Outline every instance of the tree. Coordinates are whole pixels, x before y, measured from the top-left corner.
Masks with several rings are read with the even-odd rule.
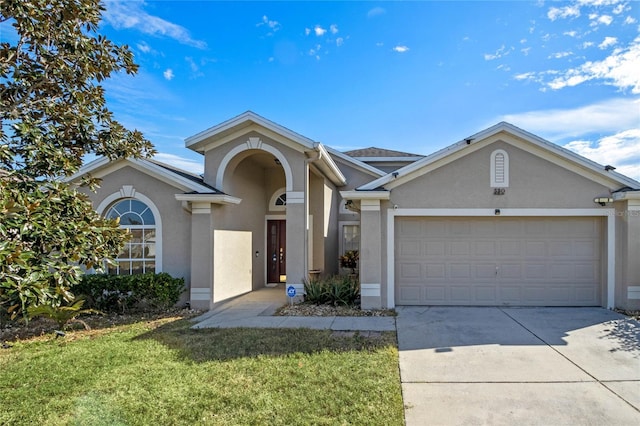
[[[103,7],[100,0],[0,0],[0,22],[6,35],[10,24],[16,35],[3,36],[0,48],[0,306],[15,316],[21,314],[25,317],[30,306],[47,305],[56,306],[73,300],[72,286],[78,282],[82,273],[80,266],[98,268],[115,257],[128,237],[116,221],[103,219],[94,211],[88,198],[63,179],[79,171],[86,153],[115,159],[126,157],[140,158],[154,155],[153,145],[138,131],[129,131],[116,121],[107,107],[101,82],[118,72],[137,73],[137,66],[128,47],[115,44],[97,32]],[[88,177],[81,183],[95,190],[99,181]]]

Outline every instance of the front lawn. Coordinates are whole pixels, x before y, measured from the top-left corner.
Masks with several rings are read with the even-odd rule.
[[[0,349],[0,424],[91,425],[269,424],[332,424],[403,424],[403,411],[394,332],[369,337],[341,335],[336,337],[329,331],[269,329],[213,329],[191,330],[188,319],[167,318],[93,331],[75,331],[60,339],[49,337],[13,342],[10,349]]]

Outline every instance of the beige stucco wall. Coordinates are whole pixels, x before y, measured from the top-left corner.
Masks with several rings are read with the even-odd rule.
[[[213,238],[213,302],[215,303],[252,291],[252,267],[253,269],[252,260],[253,256],[252,245],[252,233],[247,231],[237,231],[215,230]]]
[[[497,142],[391,190],[391,203],[403,208],[594,208],[593,197],[609,195],[609,188],[504,142]],[[490,183],[490,154],[497,149],[503,149],[509,154],[509,186],[503,195],[494,195]]]
[[[640,296],[635,290],[640,287],[640,201],[621,201],[614,203],[616,218],[616,256],[617,260],[616,271],[616,281],[618,285],[616,288],[616,296],[617,306],[625,309],[636,310],[640,309],[640,299],[635,298]]]
[[[345,177],[347,182],[345,186],[341,187],[340,190],[351,190],[363,185],[375,179],[380,176],[375,176],[370,173],[366,173],[358,169],[336,156],[332,156],[336,163],[339,168]]]
[[[251,131],[239,137],[205,153],[205,162],[204,179],[206,183],[216,186],[216,177],[221,164],[230,151],[234,150],[239,146],[246,146],[247,142],[250,138],[259,138],[263,145],[268,145],[277,149],[287,160],[292,170],[292,175],[294,176],[293,191],[300,191],[304,190],[304,181],[305,157],[304,153],[297,151],[255,131]],[[234,168],[234,166],[252,154],[268,154],[265,150],[255,149],[241,152],[235,156],[227,170],[226,175],[224,180],[225,186],[217,189],[232,195],[233,187],[226,185],[232,185],[234,180],[228,178],[228,172]]]
[[[175,199],[175,194],[184,192],[179,189],[158,180],[129,166],[126,166],[102,178],[101,186],[95,194],[87,189],[80,189],[87,194],[96,208],[106,197],[119,192],[123,185],[131,185],[137,193],[142,194],[150,199],[160,212],[162,225],[162,271],[166,272],[175,277],[180,277],[184,278],[187,289],[190,282],[190,229],[191,215],[183,209],[180,202]],[[183,294],[183,301],[188,300],[188,291]]]
[[[316,269],[321,271],[325,275],[329,275],[337,273],[338,215],[338,202],[339,194],[335,186],[328,179],[317,172],[311,171],[309,179],[309,214],[313,217],[311,233],[313,234],[311,240],[313,248],[313,262],[309,265],[309,269]]]

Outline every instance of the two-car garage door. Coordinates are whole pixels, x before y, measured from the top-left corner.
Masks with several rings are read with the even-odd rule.
[[[589,217],[482,217],[476,218],[396,217],[395,222],[395,296],[398,305],[501,305],[524,306],[600,306],[602,288],[601,219]]]

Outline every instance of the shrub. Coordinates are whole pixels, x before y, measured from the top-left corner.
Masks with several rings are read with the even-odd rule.
[[[91,274],[84,275],[81,283],[71,289],[76,296],[81,296],[86,300],[89,307],[105,312],[116,312],[152,310],[169,308],[177,303],[184,288],[184,279],[171,277],[168,273],[153,274],[153,273],[126,276],[118,275]]]
[[[341,256],[339,258],[340,266],[343,268],[347,268],[351,269],[351,274],[355,274],[355,272],[358,266],[359,254],[358,250],[351,250],[346,252]]]
[[[63,330],[70,322],[80,322],[87,330],[90,327],[83,321],[75,317],[83,314],[100,313],[100,312],[94,309],[82,309],[85,302],[82,298],[77,298],[73,302],[66,305],[59,306],[41,305],[28,309],[28,315],[29,319],[36,317],[44,317],[53,320],[57,323],[59,330]]]
[[[357,280],[351,277],[345,276],[333,276],[322,279],[305,280],[304,284],[305,292],[305,300],[312,303],[319,304],[329,303],[335,306],[340,305],[355,305],[359,297],[359,284]]]

